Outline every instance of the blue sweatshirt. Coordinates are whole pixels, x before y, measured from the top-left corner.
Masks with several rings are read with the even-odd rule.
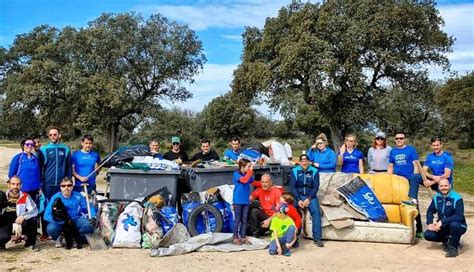
[[[439,192],[434,196],[430,205],[427,211],[426,219],[428,225],[433,223],[434,215],[436,213],[443,226],[448,226],[451,222],[456,221],[462,224],[467,227],[466,220],[464,214],[464,206],[462,197],[458,193],[454,191],[450,190],[446,196],[444,196]]]
[[[42,177],[43,185],[48,186],[59,186],[60,181],[66,176],[70,178],[72,177],[72,171],[70,158],[71,156],[69,147],[61,143],[54,144],[50,142],[46,145],[40,148],[40,154],[39,158],[42,166]]]
[[[316,199],[316,195],[319,189],[319,173],[316,167],[310,166],[305,170],[300,166],[297,166],[292,169],[290,177],[290,182],[291,192],[295,198],[296,204],[298,201],[308,199],[306,198]]]
[[[233,204],[247,205],[249,204],[250,188],[250,184],[255,181],[254,180],[253,176],[252,178],[253,172],[254,171],[250,170],[249,170],[245,173],[240,173],[238,170],[234,172],[233,177],[233,184],[235,185],[233,193]]]
[[[327,147],[323,150],[321,151],[318,149],[313,149],[310,147],[307,152],[308,157],[311,162],[320,164],[318,168],[319,172],[336,172],[337,157],[336,154],[331,148]]]
[[[18,176],[22,183],[21,191],[26,192],[32,191],[40,189],[41,184],[40,163],[38,159],[32,153],[29,159],[26,153],[22,152],[14,156],[11,161],[10,164],[8,176],[9,179],[14,176]]]
[[[63,203],[68,210],[68,214],[75,223],[82,215],[86,216],[88,212],[87,211],[87,203],[85,198],[79,192],[72,191],[70,198],[65,198],[61,192],[59,192],[52,196],[49,202],[45,211],[44,219],[49,222],[61,223],[65,222],[60,222],[54,221],[52,214],[52,206],[56,198],[60,198]],[[93,206],[91,204],[91,216],[94,217],[96,216],[96,212]]]

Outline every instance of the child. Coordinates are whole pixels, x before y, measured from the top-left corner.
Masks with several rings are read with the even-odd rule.
[[[251,164],[249,160],[245,159],[240,159],[238,163],[239,169],[234,172],[233,179],[233,183],[235,186],[233,193],[234,221],[233,231],[234,237],[233,243],[237,245],[244,244],[248,245],[251,244],[246,236],[247,220],[249,207],[250,185],[254,180],[253,175],[253,164]],[[240,227],[240,240],[239,237],[239,225]]]
[[[296,240],[296,230],[295,225],[293,221],[287,214],[289,209],[287,204],[284,203],[279,206],[278,213],[272,219],[270,229],[272,231],[271,242],[269,246],[269,251],[270,255],[277,255],[291,256],[291,252],[290,250]]]
[[[292,219],[295,224],[296,228],[298,232],[300,231],[302,226],[301,223],[301,217],[294,205],[294,198],[292,194],[288,192],[284,192],[280,198],[280,203],[286,203],[288,206],[288,210],[287,215]]]

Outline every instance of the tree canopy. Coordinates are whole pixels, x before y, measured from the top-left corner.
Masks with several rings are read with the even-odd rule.
[[[428,81],[426,65],[439,65],[448,70],[450,64],[444,53],[450,52],[454,40],[441,30],[443,21],[432,2],[422,2],[403,1],[399,2],[381,1],[328,1],[321,5],[296,1],[281,9],[276,17],[267,19],[263,29],[248,27],[243,35],[244,50],[242,56],[242,62],[234,73],[232,87],[233,91],[245,95],[248,103],[267,101],[273,109],[279,110],[285,118],[298,119],[301,113],[308,112],[323,126],[328,127],[335,143],[340,143],[340,139],[348,132],[366,127],[374,118],[374,113],[377,108],[377,97],[396,87],[417,92],[416,86]],[[311,105],[309,112],[307,107],[300,104]]]

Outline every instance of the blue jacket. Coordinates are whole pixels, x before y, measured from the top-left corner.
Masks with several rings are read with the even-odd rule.
[[[254,182],[254,180],[253,176],[250,176],[250,178],[246,180],[245,179],[246,174],[240,173],[237,169],[233,174],[233,183],[235,186],[233,192],[233,204],[247,205],[249,204],[250,188],[250,184]],[[248,175],[253,175],[253,170],[250,174]]]
[[[451,222],[455,221],[459,222],[467,227],[466,220],[464,214],[464,206],[462,197],[456,192],[451,190],[445,197],[439,192],[434,196],[432,201],[427,211],[427,215],[426,216],[428,225],[433,223],[434,214],[437,213],[439,219],[442,223],[443,226],[448,226]]]
[[[80,217],[87,215],[87,203],[85,198],[79,192],[72,191],[71,195],[68,199],[64,197],[61,192],[59,192],[52,196],[49,202],[45,211],[44,219],[49,222],[61,223],[65,222],[60,222],[54,221],[52,214],[52,206],[56,198],[60,198],[63,203],[68,210],[68,214],[75,223]],[[94,217],[96,216],[96,212],[93,206],[91,204],[91,216]]]
[[[310,166],[305,171],[301,166],[297,166],[292,169],[290,177],[290,184],[292,193],[295,198],[296,202],[300,200],[304,200],[307,198],[316,199],[316,194],[319,189],[319,172],[317,168]]]
[[[319,172],[336,172],[337,157],[336,154],[331,148],[327,147],[322,151],[318,149],[313,149],[310,147],[307,152],[308,157],[311,162],[315,163],[319,163],[319,167],[318,168]]]
[[[71,156],[69,147],[61,143],[56,144],[50,143],[40,148],[39,157],[42,167],[42,181],[45,186],[59,186],[60,181],[66,176],[71,178],[72,174],[71,161]]]
[[[38,159],[32,153],[30,159],[26,153],[22,152],[14,156],[11,161],[10,164],[8,176],[9,179],[15,176],[19,177],[22,183],[21,191],[26,192],[37,190],[41,188],[41,180],[40,163]]]

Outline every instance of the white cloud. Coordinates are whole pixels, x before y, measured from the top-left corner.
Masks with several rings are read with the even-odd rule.
[[[198,31],[212,27],[225,28],[233,28],[247,26],[263,27],[265,20],[268,16],[275,16],[280,8],[288,4],[291,1],[283,1],[278,1],[223,1],[218,4],[203,4],[194,6],[188,5],[143,5],[135,8],[144,14],[148,14],[157,12],[162,14],[168,18],[188,24],[190,28]]]
[[[232,41],[236,41],[241,42],[242,40],[242,36],[240,35],[221,35],[221,37]]]

